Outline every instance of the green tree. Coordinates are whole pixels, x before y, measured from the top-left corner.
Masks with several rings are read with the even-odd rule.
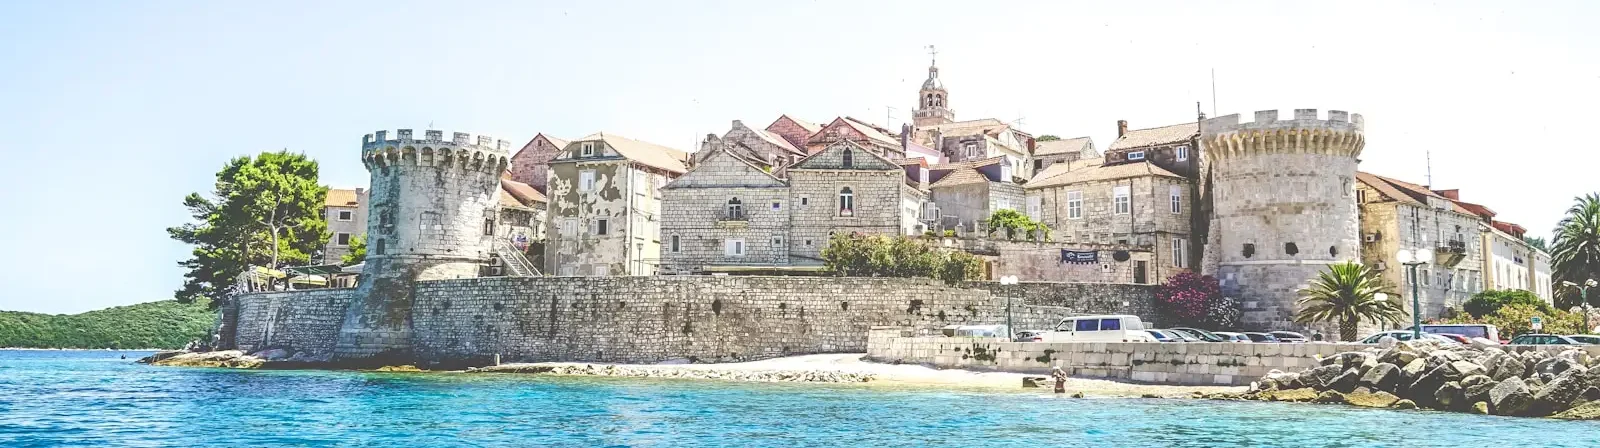
[[[828,271],[839,276],[925,278],[938,278],[950,283],[979,279],[982,274],[982,260],[965,252],[944,250],[919,239],[897,236],[892,237],[881,235],[835,235],[821,253]]]
[[[358,264],[364,262],[367,247],[366,242],[366,233],[350,238],[349,245],[349,252],[345,254],[341,257],[341,265],[348,266]]]
[[[1535,332],[1531,326],[1531,318],[1535,316],[1541,317],[1542,328],[1538,333],[1567,334],[1587,333],[1584,329],[1584,321],[1581,313],[1575,313],[1551,309],[1547,306],[1539,307],[1524,303],[1513,303],[1500,308],[1492,313],[1477,317],[1466,316],[1450,321],[1454,323],[1490,324],[1496,326],[1501,337],[1508,338],[1521,334]]]
[[[1524,290],[1485,290],[1476,294],[1463,305],[1463,311],[1475,317],[1483,317],[1494,313],[1506,305],[1526,305],[1547,313],[1554,311],[1550,306],[1531,292]]]
[[[304,155],[281,151],[263,153],[255,157],[242,156],[231,160],[217,173],[212,198],[191,192],[183,201],[195,221],[167,229],[173,239],[195,246],[189,259],[180,261],[179,265],[190,270],[185,275],[185,285],[175,294],[180,301],[189,302],[201,297],[220,299],[249,266],[256,265],[276,269],[293,264],[305,264],[327,239],[326,223],[320,214],[328,188],[318,185],[318,163]],[[221,300],[212,300],[214,307]]]
[[[1566,309],[1579,305],[1582,300],[1578,288],[1559,287],[1563,281],[1581,285],[1590,279],[1600,280],[1600,193],[1593,193],[1586,196],[1575,198],[1575,202],[1569,209],[1554,231],[1554,237],[1551,251],[1554,283],[1559,286],[1555,288],[1557,308]],[[1591,291],[1589,301],[1591,306],[1600,306],[1600,294]]]
[[[1549,252],[1549,248],[1546,239],[1541,237],[1536,237],[1524,236],[1523,239],[1525,243],[1534,248],[1544,252]]]
[[[1048,134],[1044,134],[1036,138],[1036,142],[1041,142],[1054,141],[1061,140],[1061,138],[1057,136]]]
[[[1001,209],[992,213],[986,221],[990,234],[1004,230],[1007,239],[1014,239],[1017,233],[1021,232],[1026,234],[1030,240],[1037,238],[1033,231],[1048,232],[1048,228],[1042,223],[1034,221],[1030,217],[1015,210],[1007,209]]]
[[[1336,322],[1339,326],[1341,340],[1350,341],[1357,339],[1357,326],[1364,319],[1379,324],[1398,322],[1406,313],[1394,299],[1378,299],[1378,293],[1384,293],[1399,298],[1389,291],[1390,287],[1377,272],[1366,266],[1352,261],[1332,265],[1306,288],[1300,291],[1301,298],[1297,303],[1299,310],[1293,318],[1298,323]]]

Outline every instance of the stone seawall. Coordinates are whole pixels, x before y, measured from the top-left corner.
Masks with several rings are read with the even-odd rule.
[[[1095,314],[1129,314],[1139,316],[1153,328],[1161,328],[1155,302],[1156,285],[1100,283],[1020,282],[1014,285],[1002,285],[997,282],[966,282],[963,287],[987,290],[998,298],[1010,297],[1014,299],[1021,299],[1029,305],[1056,307],[1062,311],[1076,315]],[[1019,322],[1015,325],[1019,329],[1044,329],[1048,326],[1053,327],[1056,322],[1051,322],[1045,326],[1026,326]]]
[[[313,356],[332,354],[345,311],[353,298],[354,288],[257,293],[241,296],[238,302],[238,325],[235,335],[237,348],[247,353],[270,348],[284,348],[292,352],[300,351]]]
[[[415,282],[412,306],[397,318],[407,323],[407,345],[423,363],[486,364],[499,355],[502,362],[581,361],[637,363],[689,358],[705,362],[751,360],[798,354],[866,352],[869,329],[875,326],[893,326],[928,336],[951,324],[997,324],[1006,322],[1006,298],[989,291],[1012,291],[1011,316],[1016,329],[1049,328],[1068,315],[1129,312],[1149,308],[1148,288],[1137,285],[1093,285],[1036,283],[1005,287],[978,282],[955,286],[925,279],[796,277],[683,276],[615,277],[504,277]],[[240,297],[238,347],[245,352],[276,347],[317,357],[331,354],[357,289],[338,289],[250,294]]]

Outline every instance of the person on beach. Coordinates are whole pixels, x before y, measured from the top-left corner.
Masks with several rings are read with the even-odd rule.
[[[1054,378],[1054,393],[1065,393],[1065,383],[1067,374],[1058,366],[1053,369],[1052,377]]]

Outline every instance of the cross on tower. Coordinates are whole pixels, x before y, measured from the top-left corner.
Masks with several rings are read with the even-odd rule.
[[[936,59],[937,51],[934,45],[929,45],[926,47],[928,50],[930,55],[930,59],[932,63],[931,65],[936,65]]]

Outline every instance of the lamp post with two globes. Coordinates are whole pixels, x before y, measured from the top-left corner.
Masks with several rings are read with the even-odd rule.
[[[1423,248],[1414,251],[1407,249],[1401,249],[1395,254],[1398,261],[1409,269],[1409,278],[1412,285],[1412,300],[1413,340],[1421,340],[1420,315],[1420,281],[1418,277],[1417,268],[1422,265],[1428,264],[1434,257],[1433,249]]]

